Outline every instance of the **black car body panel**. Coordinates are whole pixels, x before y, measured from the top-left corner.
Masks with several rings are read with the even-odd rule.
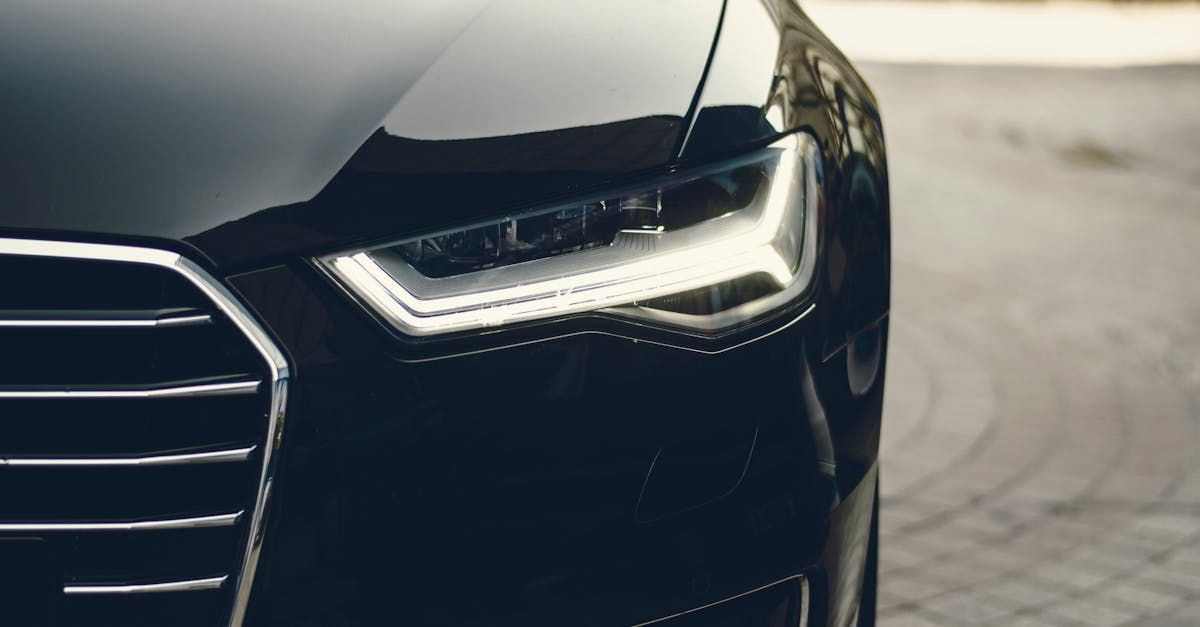
[[[0,86],[11,95],[0,106],[7,141],[0,148],[0,236],[127,243],[177,250],[219,276],[272,333],[292,368],[288,407],[261,555],[244,625],[277,625],[633,625],[671,616],[661,624],[777,625],[772,616],[845,625],[857,616],[875,491],[888,325],[890,261],[888,182],[881,122],[871,91],[792,0],[668,0],[570,4],[528,0],[480,0],[402,7],[304,4],[270,9],[251,5],[50,7],[33,1],[0,9]],[[802,300],[752,331],[690,342],[603,315],[577,315],[416,348],[349,297],[312,262],[314,256],[486,218],[752,150],[794,131],[811,134],[820,149],[818,273]]]
[[[0,30],[4,93],[19,95],[0,104],[6,124],[0,194],[5,200],[5,227],[33,232],[55,230],[188,241],[218,265],[235,265],[400,233],[510,209],[667,164],[673,158],[718,25],[720,0],[571,6],[552,2],[457,0],[452,2],[368,3],[358,7],[312,3],[269,6],[236,2],[199,5],[100,3],[68,7],[32,2],[7,6]],[[638,20],[613,19],[631,11]]]

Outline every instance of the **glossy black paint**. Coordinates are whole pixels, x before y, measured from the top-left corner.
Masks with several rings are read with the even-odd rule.
[[[878,320],[888,310],[890,275],[890,227],[887,172],[881,120],[870,91],[849,62],[808,19],[794,3],[786,0],[728,0],[721,31],[693,125],[681,157],[685,160],[704,161],[760,144],[786,130],[805,129],[820,140],[825,176],[825,247],[823,253],[825,276],[830,294],[837,303],[833,313],[842,330],[828,338],[827,354],[843,346],[846,340]]]
[[[5,4],[0,22],[0,91],[11,96],[0,100],[6,140],[0,144],[0,196],[5,199],[4,226],[33,234],[54,231],[187,241],[217,265],[239,265],[407,231],[548,198],[663,165],[671,159],[716,31],[721,0],[665,0],[570,4],[547,0],[442,0],[438,2],[274,5],[226,0],[201,5],[102,1],[74,7],[21,0]]]
[[[57,8],[30,1],[0,10],[0,75],[0,115],[9,140],[0,146],[0,229],[4,234],[143,243],[180,249],[228,279],[287,351],[294,378],[265,546],[246,625],[611,625],[643,622],[718,601],[802,573],[810,581],[810,624],[848,624],[857,606],[873,500],[887,343],[890,261],[888,183],[881,123],[870,92],[847,61],[790,0],[664,0],[570,5],[546,0],[477,0],[401,8],[390,3],[269,9],[244,5]],[[499,331],[419,350],[400,340],[310,264],[311,255],[491,216],[752,149],[797,129],[819,140],[822,173],[818,275],[806,298],[751,334],[688,342],[629,322],[586,315]],[[776,608],[794,602],[790,590],[741,602]]]
[[[307,266],[281,266],[233,278],[233,285],[255,306],[291,350],[299,371],[280,485],[255,600],[255,624],[370,624],[380,616],[397,616],[421,625],[513,625],[570,623],[584,625],[633,624],[737,594],[821,564],[831,515],[842,498],[841,517],[871,498],[852,488],[869,467],[842,466],[823,437],[875,438],[882,392],[880,369],[867,394],[856,398],[847,382],[845,350],[823,362],[811,339],[821,335],[809,316],[768,338],[711,356],[594,332],[605,320],[575,320],[577,335],[455,357],[413,362],[397,360],[397,345]],[[647,491],[656,480],[679,481],[651,468],[672,452],[682,450],[693,482],[686,494]],[[853,544],[856,523],[838,536]]]

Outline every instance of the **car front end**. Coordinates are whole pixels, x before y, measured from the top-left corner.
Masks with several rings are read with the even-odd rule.
[[[2,9],[0,51],[6,67],[0,199],[0,330],[9,358],[0,373],[0,553],[19,566],[10,610],[32,625],[746,625],[839,625],[872,623],[879,441],[889,306],[890,232],[886,163],[880,118],[868,87],[793,1],[734,0],[581,3],[505,0],[383,6],[163,6],[105,2],[70,8],[29,2]]]

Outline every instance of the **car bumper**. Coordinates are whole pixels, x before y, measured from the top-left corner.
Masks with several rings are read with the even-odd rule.
[[[708,354],[590,330],[444,356],[413,355],[307,266],[298,263],[232,278],[232,285],[261,316],[296,364],[278,474],[272,493],[265,540],[246,625],[375,624],[386,620],[425,625],[638,624],[710,624],[720,616],[749,612],[743,625],[771,625],[780,612],[834,624],[854,609],[837,606],[856,599],[873,496],[882,378],[864,394],[848,390],[847,372],[855,367],[844,349],[831,351],[812,307],[765,337]]]

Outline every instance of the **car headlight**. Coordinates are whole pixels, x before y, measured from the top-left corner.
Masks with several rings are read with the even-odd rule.
[[[401,332],[411,336],[430,336],[592,311],[650,321],[664,326],[711,333],[726,330],[795,301],[810,283],[816,258],[817,153],[811,136],[798,132],[755,152],[714,165],[674,172],[660,179],[584,199],[369,248],[343,252],[318,259],[318,263]]]

